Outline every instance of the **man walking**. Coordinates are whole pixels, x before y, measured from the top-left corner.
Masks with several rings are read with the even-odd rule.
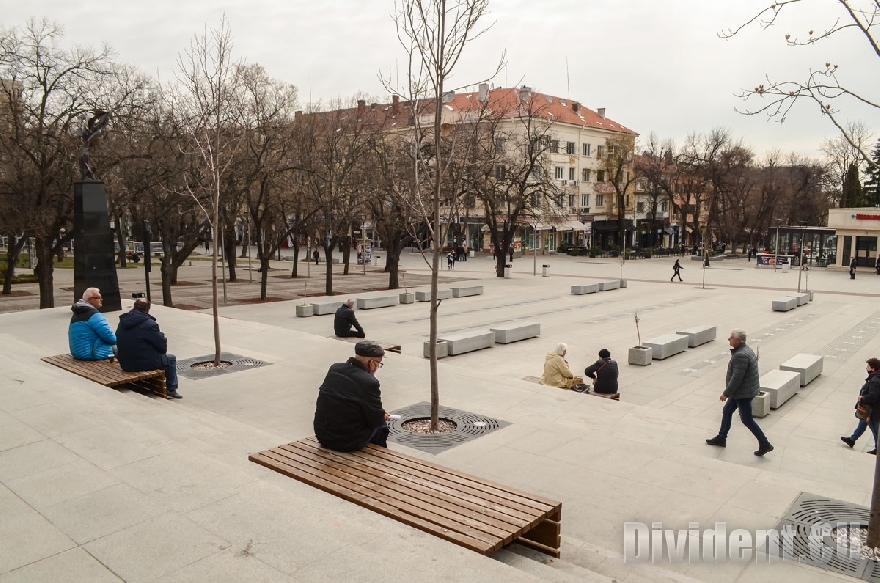
[[[167,352],[167,338],[161,331],[155,318],[149,314],[151,304],[148,300],[141,298],[136,300],[131,311],[120,316],[116,334],[118,342],[118,357],[121,369],[130,373],[164,368],[168,398],[177,399],[182,398],[178,391],[177,363],[175,355]]]
[[[762,456],[774,449],[754,419],[752,413],[752,401],[760,389],[758,362],[753,350],[746,345],[746,333],[741,330],[733,330],[728,338],[731,348],[731,358],[729,362],[726,377],[726,387],[719,400],[724,403],[721,426],[717,436],[706,440],[707,444],[726,448],[726,439],[731,426],[733,413],[738,409],[742,423],[751,431],[758,441],[759,448],[753,453],[757,456]]]
[[[334,323],[334,329],[336,337],[350,337],[365,338],[365,333],[358,321],[353,310],[355,303],[353,299],[349,299],[335,312]]]
[[[857,260],[854,256],[852,259],[849,267],[849,271],[850,279],[855,279],[857,263]]]

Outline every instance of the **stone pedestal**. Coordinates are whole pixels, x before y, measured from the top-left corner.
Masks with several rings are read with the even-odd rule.
[[[414,293],[399,293],[399,304],[410,304],[414,303],[415,295]]]
[[[104,183],[99,181],[74,182],[74,301],[81,299],[85,289],[92,287],[98,288],[103,298],[102,312],[121,310],[121,301],[116,270],[113,232],[111,231]]]
[[[305,305],[296,305],[296,317],[308,317],[313,316],[313,304],[307,304]]]
[[[628,353],[628,363],[633,365],[644,366],[649,366],[652,362],[652,348],[648,347],[630,347]]]

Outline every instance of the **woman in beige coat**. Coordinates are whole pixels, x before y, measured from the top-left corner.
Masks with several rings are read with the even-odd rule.
[[[541,384],[563,388],[568,388],[570,380],[573,379],[573,375],[568,364],[564,358],[567,352],[567,345],[560,342],[554,350],[546,355],[544,366],[544,372],[541,378]]]

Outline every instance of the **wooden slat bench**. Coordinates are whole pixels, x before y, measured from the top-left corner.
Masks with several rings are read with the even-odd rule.
[[[591,390],[589,392],[581,393],[608,399],[619,401],[620,397],[620,393],[609,394],[601,393],[597,393]],[[536,383],[541,385],[541,381],[540,377],[532,376],[525,376],[523,380]],[[585,382],[589,380],[590,379],[585,379]],[[571,390],[566,388],[565,390]]]
[[[145,390],[151,391],[163,397],[167,398],[165,373],[163,369],[138,372],[126,372],[122,370],[118,362],[109,360],[87,361],[74,359],[69,353],[41,358],[41,360],[48,363],[107,387],[114,387],[129,384]]]
[[[250,455],[249,460],[393,519],[479,553],[487,555],[515,541],[558,558],[561,539],[560,535],[561,503],[545,499],[500,485],[438,465],[370,444],[363,450],[350,453],[340,453],[322,448],[315,438],[308,438]]]
[[[402,353],[401,345],[393,343],[387,342],[377,341],[373,341],[385,350],[385,351],[400,354]],[[363,340],[369,340],[355,337],[339,337],[335,336],[330,336],[335,339],[352,343],[356,343]]]

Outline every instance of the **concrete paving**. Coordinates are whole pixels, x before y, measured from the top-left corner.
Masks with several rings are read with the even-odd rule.
[[[510,422],[509,426],[433,456],[392,443],[391,448],[563,502],[563,558],[543,563],[516,547],[487,559],[250,463],[247,454],[310,435],[316,392],[328,366],[351,355],[352,345],[332,339],[332,316],[296,318],[294,300],[221,308],[222,350],[268,361],[270,366],[195,381],[182,378],[178,402],[105,388],[38,361],[41,356],[67,352],[68,307],[0,313],[0,513],[0,581],[296,581],[381,580],[628,581],[824,581],[844,577],[792,562],[770,565],[753,563],[632,565],[623,563],[623,522],[634,521],[680,529],[697,520],[703,529],[725,520],[729,528],[772,529],[802,491],[864,505],[869,504],[875,461],[867,435],[851,451],[838,440],[855,426],[852,409],[868,357],[880,355],[880,276],[864,273],[851,282],[846,272],[810,271],[809,289],[816,291],[814,302],[785,313],[771,311],[771,299],[796,289],[798,273],[756,269],[745,258],[714,263],[704,272],[697,262],[685,263],[684,283],[670,283],[671,258],[634,261],[539,256],[537,278],[529,258],[515,260],[511,279],[493,278],[491,257],[477,257],[440,276],[484,286],[484,295],[442,301],[439,330],[450,333],[522,318],[541,323],[541,337],[442,359],[439,364],[441,404]],[[755,441],[736,419],[725,450],[703,444],[717,432],[728,352],[725,338],[731,328],[743,328],[760,354],[761,371],[769,371],[799,352],[825,355],[824,373],[759,423],[777,449],[763,458],[754,457]],[[417,303],[357,313],[369,338],[401,344],[403,354],[389,354],[379,376],[388,411],[429,399],[428,361],[421,354],[428,332],[429,304]],[[620,403],[523,381],[523,377],[541,375],[544,357],[559,342],[568,342],[568,359],[576,375],[606,347],[620,363]],[[626,350],[639,342],[632,314],[638,310],[642,340],[699,324],[717,325],[720,339],[644,367],[626,366]],[[156,306],[153,311],[179,360],[213,353],[212,320],[208,311],[185,311]],[[629,287],[585,296],[571,295],[571,286],[624,276]],[[406,272],[424,280],[429,273],[419,257],[404,257]],[[550,263],[550,277],[540,277],[542,263]]]

